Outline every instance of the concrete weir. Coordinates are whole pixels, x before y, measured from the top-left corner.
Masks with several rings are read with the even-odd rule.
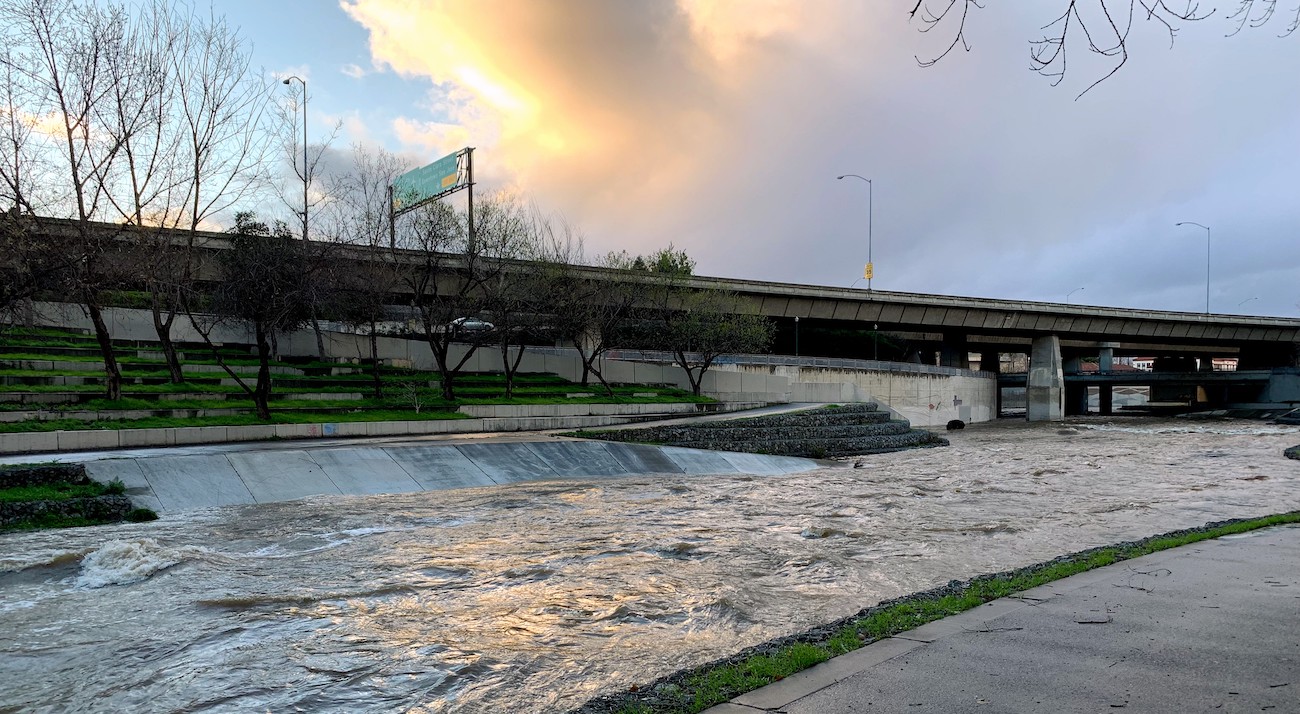
[[[468,443],[284,448],[176,455],[163,453],[85,462],[89,476],[103,482],[121,479],[136,504],[162,513],[231,505],[285,501],[319,495],[365,495],[497,486],[528,481],[612,478],[647,474],[704,475],[735,473],[770,475],[797,473],[822,467],[817,461],[803,458],[759,455],[634,444],[549,440]]]

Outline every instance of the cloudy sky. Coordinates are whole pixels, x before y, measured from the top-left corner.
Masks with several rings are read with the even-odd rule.
[[[1280,39],[1290,16],[1227,38],[1233,26],[1223,14],[1182,26],[1172,47],[1162,24],[1135,19],[1126,67],[1078,99],[1081,92],[1112,68],[1114,60],[1088,55],[1082,35],[1068,37],[1068,71],[1059,86],[1029,70],[1029,42],[1068,4],[1066,0],[992,0],[969,16],[965,32],[972,51],[958,49],[933,68],[917,67],[952,41],[954,25],[922,34],[906,0],[670,0],[631,2],[592,0],[222,0],[217,4],[254,44],[255,61],[272,73],[301,74],[311,83],[311,125],[344,124],[339,143],[377,143],[422,164],[466,145],[475,146],[476,177],[488,188],[515,187],[583,232],[589,252],[649,252],[671,242],[697,259],[699,274],[849,287],[861,276],[868,249],[868,184],[836,175],[854,173],[873,179],[872,243],[877,289],[1057,301],[1176,310],[1205,310],[1207,231],[1174,223],[1191,220],[1210,227],[1210,298],[1214,312],[1300,316],[1300,34]]]

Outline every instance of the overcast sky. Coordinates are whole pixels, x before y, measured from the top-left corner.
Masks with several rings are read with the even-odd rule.
[[[907,0],[673,0],[630,2],[599,0],[223,0],[217,4],[254,44],[254,60],[272,73],[298,73],[310,81],[312,126],[344,122],[340,145],[371,142],[425,163],[467,145],[476,146],[475,168],[484,188],[516,187],[585,234],[588,252],[650,252],[671,242],[696,258],[700,274],[836,286],[853,285],[868,257],[868,185],[836,175],[853,172],[874,180],[873,247],[877,289],[1052,301],[1090,304],[1195,311],[1205,310],[1207,232],[1179,220],[1210,225],[1210,298],[1214,312],[1300,316],[1300,35],[1279,39],[1290,17],[1227,38],[1231,26],[1223,15],[1183,26],[1172,48],[1162,25],[1136,21],[1125,68],[1076,100],[1079,94],[1114,65],[1086,54],[1082,37],[1070,37],[1069,70],[1059,87],[1029,70],[1029,44],[1066,4],[1066,0],[991,1],[967,20],[970,53],[958,49],[933,68],[919,68],[915,56],[933,57],[953,36],[944,26],[926,35],[907,17]]]

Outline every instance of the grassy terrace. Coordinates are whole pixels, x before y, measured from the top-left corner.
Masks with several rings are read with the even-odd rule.
[[[114,340],[114,350],[123,370],[122,400],[103,400],[104,377],[96,341],[89,335],[68,330],[19,328],[0,334],[0,433],[39,432],[65,430],[140,428],[446,419],[466,418],[457,410],[461,405],[708,402],[675,387],[617,386],[609,397],[598,387],[585,387],[550,374],[521,374],[516,377],[513,397],[506,398],[503,375],[463,373],[456,380],[456,401],[442,400],[438,372],[381,367],[382,398],[373,398],[373,381],[368,366],[308,361],[274,361],[271,421],[257,420],[251,398],[218,365],[210,350],[191,344],[178,344],[186,379],[182,384],[171,383],[157,343]],[[258,364],[246,347],[223,346],[221,358],[251,384]]]

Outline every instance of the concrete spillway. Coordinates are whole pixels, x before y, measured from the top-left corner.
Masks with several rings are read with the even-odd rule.
[[[163,513],[220,506],[285,501],[319,495],[364,495],[496,486],[526,481],[606,478],[649,474],[690,475],[741,473],[772,475],[809,471],[822,465],[810,459],[631,444],[549,440],[544,441],[320,447],[173,455],[164,454],[90,461],[85,464],[90,477],[103,482],[120,478],[137,504]]]

